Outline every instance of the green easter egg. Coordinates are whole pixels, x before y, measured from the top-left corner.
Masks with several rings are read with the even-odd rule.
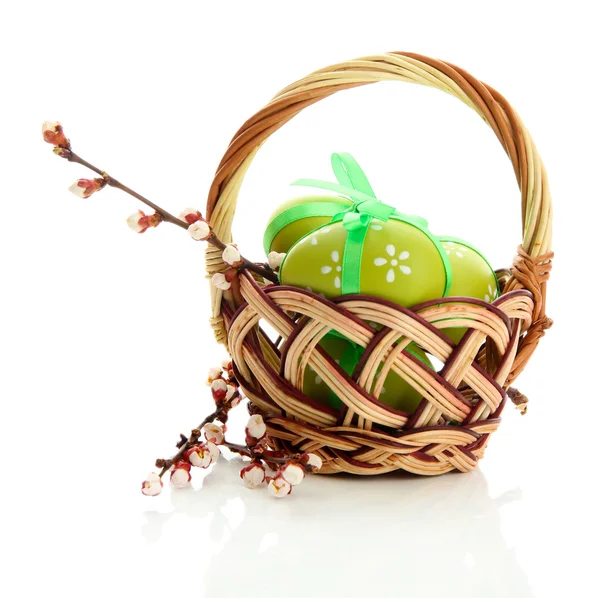
[[[263,240],[265,254],[275,251],[279,253],[287,253],[293,244],[313,230],[331,221],[334,216],[351,206],[353,202],[349,199],[339,196],[325,195],[323,196],[305,196],[292,199],[281,204],[273,213],[269,219]]]
[[[390,370],[383,386],[379,398],[382,403],[394,409],[413,414],[421,401],[422,397],[410,384],[394,372]],[[364,350],[344,338],[328,335],[320,341],[319,346],[325,350],[340,366],[347,373],[351,376]],[[337,409],[342,406],[342,402],[310,366],[305,371],[302,393],[321,403]],[[425,352],[412,342],[407,348],[408,352],[415,356],[429,367],[434,369]]]
[[[447,256],[437,239],[425,228],[408,221],[390,218],[387,222],[375,219],[371,220],[365,233],[359,260],[345,256],[346,243],[349,234],[342,221],[332,222],[306,235],[290,249],[281,266],[280,279],[283,284],[305,288],[329,298],[345,294],[357,292],[390,300],[402,306],[409,307],[431,299],[443,297],[449,286],[450,272]]]
[[[467,296],[490,302],[494,301],[499,295],[499,289],[497,279],[493,268],[481,253],[471,245],[459,239],[451,237],[439,237],[440,242],[450,262],[452,270],[452,282],[447,296]],[[462,327],[444,329],[446,334],[455,342],[459,342],[467,330]]]

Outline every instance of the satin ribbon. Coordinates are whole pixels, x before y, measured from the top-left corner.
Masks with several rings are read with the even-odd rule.
[[[332,167],[338,183],[333,183],[312,179],[299,179],[291,185],[315,187],[335,192],[352,200],[353,205],[333,216],[332,222],[342,221],[344,227],[348,232],[342,262],[341,295],[360,293],[360,273],[362,262],[362,255],[365,239],[370,225],[373,219],[386,222],[391,218],[410,222],[420,228],[427,227],[427,222],[421,218],[407,216],[398,212],[394,207],[384,204],[377,199],[371,186],[364,172],[353,157],[348,153],[333,153],[331,159]]]
[[[364,348],[354,343],[333,329],[323,337],[326,338],[330,337],[339,338],[347,341],[348,343],[341,356],[338,364],[343,371],[350,377],[352,377],[355,368],[364,352]],[[342,407],[342,400],[337,396],[333,390],[330,390],[330,403],[333,407],[338,409]]]
[[[333,221],[342,221],[344,227],[348,232],[342,261],[341,294],[351,294],[360,293],[360,274],[362,263],[362,253],[369,226],[374,218],[386,222],[395,210],[389,206],[372,200],[353,204],[351,208],[334,216]]]
[[[267,255],[271,250],[272,243],[281,230],[292,223],[305,218],[314,217],[324,217],[333,218],[340,210],[340,203],[323,201],[294,205],[276,216],[268,225],[263,238],[263,244],[264,250]]]

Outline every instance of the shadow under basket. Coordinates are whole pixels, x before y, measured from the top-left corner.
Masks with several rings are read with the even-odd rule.
[[[322,473],[380,474],[400,469],[423,475],[438,475],[455,469],[464,472],[475,469],[509,399],[525,413],[527,398],[510,386],[525,366],[551,321],[545,314],[546,284],[551,266],[551,232],[552,210],[545,170],[530,135],[512,108],[500,94],[454,65],[414,54],[390,53],[351,61],[322,69],[283,90],[236,133],[218,169],[208,199],[207,216],[218,237],[229,243],[237,195],[246,170],[265,139],[302,109],[340,90],[385,80],[407,81],[435,87],[455,96],[477,112],[493,130],[513,164],[522,199],[523,240],[510,270],[500,272],[501,295],[492,303],[466,297],[436,299],[408,309],[382,299],[364,295],[345,295],[330,301],[300,288],[274,284],[243,270],[230,292],[212,288],[213,326],[218,340],[228,347],[240,385],[250,401],[250,410],[264,415],[271,446],[289,453],[314,452],[323,459]],[[390,371],[401,377],[424,397],[412,415],[389,407],[378,400],[383,380]],[[347,374],[318,344],[332,330],[365,349],[352,374]],[[342,409],[333,409],[302,394],[305,369],[310,366],[342,402]],[[405,349],[413,342],[443,365],[436,372]],[[207,247],[207,268],[209,275],[227,268],[217,248]],[[467,330],[457,345],[445,334],[446,328],[459,326]],[[275,341],[268,336],[264,323],[280,337]]]

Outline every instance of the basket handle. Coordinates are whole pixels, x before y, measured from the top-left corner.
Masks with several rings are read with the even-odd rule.
[[[268,137],[305,108],[338,91],[381,81],[395,80],[416,83],[436,88],[455,96],[476,112],[493,130],[511,161],[521,193],[521,212],[523,241],[513,265],[512,276],[504,289],[526,288],[533,293],[535,303],[532,328],[539,327],[537,339],[550,324],[545,315],[545,287],[550,268],[551,250],[552,206],[546,171],[530,135],[517,114],[503,96],[465,71],[449,63],[412,53],[393,52],[358,59],[330,66],[315,72],[283,89],[265,107],[244,123],[235,135],[219,165],[209,192],[206,211],[210,223],[220,238],[227,242],[231,239],[231,229],[239,188],[255,154]],[[220,341],[224,339],[220,312],[222,292],[212,287],[213,326]],[[214,246],[207,249],[207,268],[210,273],[226,268]]]

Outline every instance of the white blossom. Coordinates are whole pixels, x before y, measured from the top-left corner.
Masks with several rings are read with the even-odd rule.
[[[79,198],[88,198],[94,193],[100,190],[104,185],[103,179],[78,179],[67,189]],[[140,214],[144,215],[141,211]]]
[[[262,416],[259,414],[255,414],[250,417],[246,426],[246,433],[253,438],[259,440],[263,438],[266,434],[267,428]]]
[[[223,443],[224,439],[224,432],[222,427],[217,424],[213,423],[207,423],[203,428],[204,435],[207,441],[211,442],[217,445]]]
[[[78,197],[82,198],[85,197],[86,192],[86,188],[81,186],[79,186],[79,181],[75,181],[68,189],[69,191]],[[129,218],[128,220],[128,225],[129,223]]]
[[[286,255],[285,253],[280,253],[273,251],[268,254],[267,258],[269,267],[274,271],[278,271]]]
[[[65,137],[62,126],[56,121],[45,121],[42,126],[42,134],[45,141],[55,146],[55,148],[64,150],[70,148],[69,140]],[[65,157],[65,154],[58,152],[54,152]]]
[[[252,488],[256,488],[262,484],[265,480],[265,470],[263,466],[259,463],[253,463],[248,466],[244,468],[240,471],[240,476],[244,482],[247,487]]]
[[[149,228],[158,226],[161,221],[161,216],[157,213],[146,215],[143,211],[139,210],[127,218],[127,223],[131,230],[137,233],[143,233]]]
[[[200,212],[194,208],[186,208],[180,212],[180,219],[183,220],[189,224],[191,224],[201,219],[202,218]]]
[[[219,272],[214,274],[211,281],[214,286],[219,289],[223,290],[227,290],[231,288],[231,283],[227,280],[225,276],[222,272]]]
[[[151,472],[147,477],[142,484],[141,490],[144,495],[149,496],[154,496],[158,495],[162,491],[163,483],[161,479],[157,473]]]
[[[221,378],[216,378],[211,384],[211,390],[213,397],[214,401],[221,401],[225,400],[229,389],[229,385]]]
[[[190,225],[187,230],[190,235],[193,239],[198,241],[205,240],[211,235],[211,229],[207,222],[203,220],[198,220]]]
[[[226,393],[228,389],[228,385],[226,381],[221,378],[217,378],[211,382],[211,389],[216,392],[219,391]]]
[[[137,233],[141,233],[144,229],[144,227],[140,221],[144,214],[141,210],[131,215],[127,219],[127,224],[131,230]],[[69,190],[76,194],[75,190],[71,189],[78,183],[76,183],[70,187]]]
[[[281,468],[281,473],[283,477],[290,485],[294,486],[299,484],[303,481],[305,472],[303,468],[299,464],[289,462]]]
[[[217,461],[217,460],[221,454],[219,447],[214,443],[210,441],[206,442],[206,446],[212,458],[212,462]]]
[[[230,244],[225,247],[222,254],[222,258],[224,262],[232,266],[238,266],[242,261],[240,252],[236,246],[232,244]]]
[[[182,467],[177,467],[171,471],[170,481],[174,487],[180,489],[186,487],[191,479],[191,475],[187,469]]]
[[[211,385],[213,381],[220,378],[222,374],[222,368],[220,367],[210,367],[208,373],[208,384]]]
[[[307,465],[312,467],[316,469],[317,471],[320,470],[323,464],[322,459],[317,455],[313,453],[308,453],[307,456],[308,456]]]
[[[42,127],[42,133],[43,135],[48,132],[55,133],[60,125],[61,124],[57,121],[44,121]]]
[[[186,457],[189,462],[194,466],[200,468],[206,469],[210,466],[213,460],[211,452],[207,446],[203,445],[197,445],[186,451]]]
[[[272,479],[271,479],[268,485],[268,492],[273,496],[277,498],[282,498],[286,496],[291,493],[292,487],[282,476],[276,476]]]

